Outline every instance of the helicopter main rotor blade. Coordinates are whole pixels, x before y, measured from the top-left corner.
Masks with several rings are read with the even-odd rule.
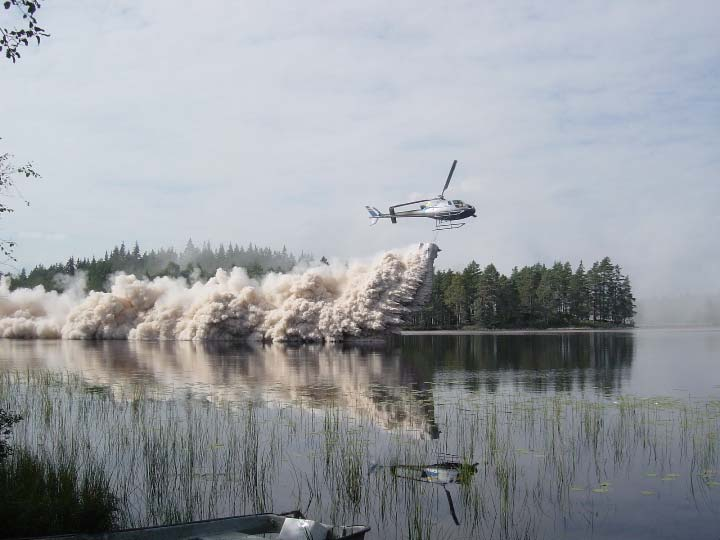
[[[439,198],[443,198],[445,192],[449,185],[454,172],[455,168],[457,164],[457,160],[454,160],[450,170],[445,184],[441,194]]]

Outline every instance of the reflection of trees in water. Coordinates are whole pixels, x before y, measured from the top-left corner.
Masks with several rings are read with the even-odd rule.
[[[419,379],[413,367],[402,361],[398,348],[383,346],[250,344],[229,342],[67,341],[59,342],[24,342],[20,348],[9,342],[1,343],[4,349],[11,348],[10,356],[17,367],[25,366],[82,372],[85,377],[97,384],[131,385],[137,383],[155,386],[168,394],[179,392],[204,399],[235,401],[250,399],[274,401],[282,403],[299,402],[313,408],[342,407],[372,418],[373,422],[387,429],[403,429],[423,437],[437,438],[438,432],[435,417],[432,383]]]
[[[579,390],[595,387],[605,392],[617,391],[630,370],[634,353],[634,336],[630,333],[579,333],[563,334],[447,336],[417,336],[402,338],[386,345],[268,345],[227,342],[142,342],[124,341],[2,342],[2,352],[16,368],[33,367],[78,371],[102,384],[153,384],[162,388],[179,389],[197,397],[230,400],[251,398],[276,400],[280,402],[301,401],[312,407],[342,406],[370,416],[376,424],[388,429],[406,429],[424,437],[437,438],[439,431],[436,420],[435,395],[437,386],[460,386],[471,391],[495,392],[503,385],[537,392]]]
[[[440,371],[446,372],[463,371],[472,372],[473,376],[463,379],[461,383],[470,389],[483,389],[490,392],[497,391],[501,382],[518,385],[524,389],[537,392],[582,390],[589,388],[598,388],[607,393],[618,391],[621,387],[623,379],[629,375],[635,352],[635,338],[632,333],[586,332],[580,333],[541,334],[496,334],[445,336],[414,336],[402,339],[402,352],[404,360],[410,360],[419,372],[424,373],[426,378]],[[454,383],[453,376],[447,377],[449,385]]]
[[[418,432],[423,436],[437,438],[439,431],[435,421],[432,378],[424,379],[416,370],[414,365],[403,361],[400,349],[391,345],[379,344],[374,345],[364,344],[310,345],[286,344],[258,345],[245,350],[238,356],[238,349],[227,343],[206,343],[200,345],[211,352],[211,362],[216,369],[223,369],[225,378],[238,377],[239,371],[245,377],[254,377],[259,383],[276,387],[286,387],[289,397],[302,400],[311,406],[322,407],[330,405],[345,404],[371,411],[385,428],[392,429],[401,428]],[[263,370],[262,376],[257,369]]]

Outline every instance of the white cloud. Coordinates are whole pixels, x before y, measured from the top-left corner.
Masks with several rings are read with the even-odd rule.
[[[328,255],[351,256],[434,238],[430,221],[368,227],[363,205],[383,207],[412,195],[439,193],[452,158],[460,161],[449,195],[475,203],[481,216],[463,229],[440,234],[440,265],[459,266],[474,258],[483,264],[494,260],[502,271],[538,260],[594,260],[608,254],[630,272],[640,294],[666,294],[675,290],[717,290],[720,266],[718,204],[720,42],[716,38],[717,2],[692,2],[532,4],[495,2],[436,4],[364,2],[360,4],[203,2],[184,6],[169,1],[47,4],[40,14],[53,37],[27,52],[17,65],[0,64],[4,98],[0,102],[3,142],[19,157],[32,158],[46,179],[23,190],[32,203],[5,223],[6,230],[66,230],[65,242],[21,242],[17,253],[25,264],[63,260],[71,254],[101,253],[113,243],[138,239],[143,246],[182,245],[186,238],[265,243]]]
[[[66,235],[60,232],[53,232],[31,231],[19,231],[18,236],[22,239],[38,240],[47,241],[61,241],[66,239]]]

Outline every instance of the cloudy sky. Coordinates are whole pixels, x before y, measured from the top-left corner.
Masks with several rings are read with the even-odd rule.
[[[440,191],[453,158],[460,161],[448,195],[474,203],[480,216],[461,230],[439,233],[439,266],[459,268],[473,258],[483,265],[493,260],[501,271],[536,262],[594,260],[609,255],[630,273],[638,296],[720,291],[720,17],[717,1],[631,2],[283,2],[51,1],[39,11],[40,22],[53,36],[25,51],[19,63],[0,63],[0,151],[12,151],[18,161],[31,159],[44,178],[20,187],[32,205],[1,221],[2,236],[18,239],[19,266],[101,253],[116,243],[140,241],[141,247],[183,246],[188,236],[198,241],[256,243],[340,258],[356,257],[435,238],[430,220],[368,226],[364,205],[386,206]]]

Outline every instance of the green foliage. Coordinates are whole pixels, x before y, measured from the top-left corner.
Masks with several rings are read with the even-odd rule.
[[[0,216],[13,212],[13,209],[3,202],[8,197],[20,197],[26,204],[30,204],[22,198],[15,186],[15,182],[17,178],[39,178],[40,176],[34,169],[32,163],[27,163],[23,165],[17,165],[13,160],[13,155],[9,153],[2,153],[0,156]],[[0,256],[7,260],[15,260],[13,256],[13,250],[16,243],[10,240],[0,239]]]
[[[477,291],[476,300],[475,320],[487,327],[492,328],[500,325],[501,307],[501,297],[502,293],[500,285],[500,274],[491,263],[477,276],[475,290]]]
[[[435,273],[431,297],[424,309],[412,316],[409,325],[415,328],[449,328],[467,326],[490,328],[536,328],[582,326],[619,326],[632,325],[635,312],[635,301],[628,276],[622,274],[620,266],[613,264],[607,256],[586,272],[582,261],[574,272],[569,262],[556,262],[550,267],[540,264],[513,269],[510,277],[500,274],[492,263],[481,270],[474,260],[461,272],[439,271]]]
[[[0,410],[0,464],[11,452],[11,448],[8,443],[7,439],[11,434],[11,429],[14,424],[21,420],[20,416],[1,409]]]
[[[48,37],[49,35],[44,29],[37,25],[37,20],[36,15],[41,6],[43,0],[3,0],[3,8],[17,17],[18,21],[22,21],[21,26],[12,28],[6,27],[0,27],[0,53],[4,53],[5,57],[15,63],[17,59],[21,56],[19,50],[22,46],[28,46],[31,40],[36,40],[39,46],[42,37]]]
[[[31,536],[82,532],[89,533],[108,531],[115,527],[118,510],[118,501],[109,488],[109,482],[100,468],[89,466],[81,476],[74,462],[55,463],[43,458],[34,456],[22,450],[17,450],[12,456],[0,464],[0,520],[3,537]]]
[[[299,262],[311,259],[311,256],[303,253],[298,257],[288,252],[285,247],[280,251],[263,248],[250,244],[246,248],[231,244],[226,247],[221,244],[216,250],[207,242],[199,249],[189,240],[183,252],[179,253],[172,248],[141,252],[137,241],[131,251],[127,249],[124,243],[113,248],[110,253],[106,252],[103,258],[81,259],[70,258],[67,262],[54,264],[47,267],[39,265],[32,269],[28,275],[25,269],[11,279],[11,288],[31,288],[41,285],[47,290],[62,290],[63,286],[60,276],[72,276],[79,272],[85,272],[88,290],[101,291],[105,289],[111,275],[116,272],[123,272],[149,278],[161,276],[182,277],[189,279],[208,279],[220,268],[228,270],[235,266],[245,267],[250,277],[259,278],[271,270],[280,271],[288,271]]]
[[[21,26],[12,27],[0,26],[0,54],[15,63],[20,56],[19,48],[27,46],[33,38],[39,44],[42,37],[49,37],[44,29],[37,25],[36,15],[44,0],[3,0],[2,5],[7,14],[17,19]],[[14,211],[1,201],[7,196],[18,194],[14,188],[16,177],[35,178],[41,177],[34,169],[31,162],[19,166],[13,162],[13,155],[4,152],[0,157],[0,211],[0,215]],[[16,243],[11,240],[0,239],[0,256],[6,260],[0,261],[14,260],[13,251]]]
[[[446,288],[443,292],[443,298],[448,308],[452,310],[455,316],[458,327],[464,322],[464,314],[467,303],[467,297],[462,274],[452,274]]]
[[[0,537],[5,538],[79,532],[101,532],[109,530],[116,526],[115,518],[118,512],[118,501],[109,489],[109,482],[101,469],[89,465],[81,478],[74,461],[55,463],[45,458],[36,457],[21,449],[12,449],[7,439],[14,424],[21,420],[20,416],[0,409]]]

